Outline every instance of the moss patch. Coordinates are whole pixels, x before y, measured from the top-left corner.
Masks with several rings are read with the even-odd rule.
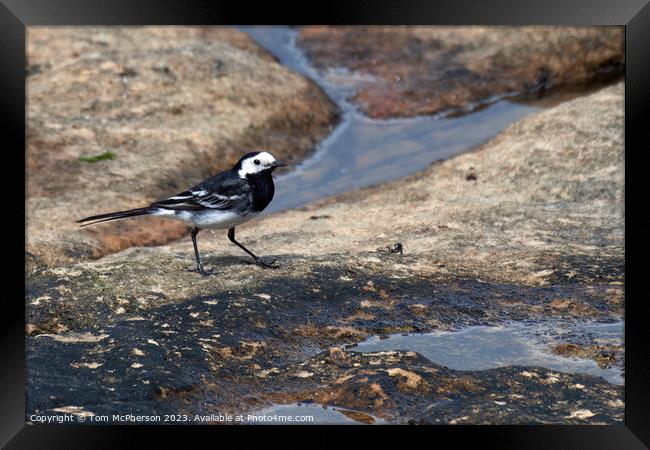
[[[93,163],[106,160],[113,160],[117,158],[116,154],[110,151],[108,151],[101,154],[92,156],[81,156],[79,159],[84,162]]]

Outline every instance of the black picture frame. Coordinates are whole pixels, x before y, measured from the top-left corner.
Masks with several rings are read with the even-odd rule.
[[[454,440],[454,447],[472,440],[487,448],[573,448],[634,449],[650,445],[650,390],[648,386],[650,355],[643,311],[645,297],[642,283],[644,268],[642,259],[648,242],[641,234],[650,222],[643,218],[648,200],[635,198],[644,194],[644,164],[636,161],[648,150],[644,130],[650,117],[650,5],[646,0],[605,1],[573,0],[476,2],[471,0],[439,1],[364,1],[280,6],[278,2],[252,4],[248,2],[148,0],[113,1],[81,0],[42,1],[34,0],[0,0],[0,113],[2,121],[4,155],[13,155],[15,167],[5,167],[3,197],[17,202],[9,207],[13,218],[24,203],[24,193],[19,192],[20,178],[7,175],[24,173],[24,155],[25,135],[25,27],[32,25],[123,25],[168,24],[209,25],[291,23],[299,24],[401,24],[576,25],[624,25],[626,40],[625,135],[626,143],[625,224],[625,299],[625,425],[599,426],[465,426],[336,428],[312,426],[292,428],[289,435],[285,426],[265,427],[217,427],[175,426],[153,427],[121,426],[25,425],[24,308],[18,291],[6,290],[2,314],[2,347],[0,389],[0,444],[12,448],[114,448],[152,431],[170,444],[176,437],[181,442],[216,433],[220,442],[227,435],[237,434],[238,438],[263,433],[285,439],[295,433],[320,432],[324,442],[336,440],[339,433],[359,432],[385,441],[389,437],[405,443],[403,434],[429,440],[431,433],[442,434]],[[5,286],[17,286],[19,264],[11,253],[21,254],[20,239],[5,239]],[[639,239],[635,239],[634,216],[640,216]],[[24,229],[24,223],[14,219],[9,225]]]

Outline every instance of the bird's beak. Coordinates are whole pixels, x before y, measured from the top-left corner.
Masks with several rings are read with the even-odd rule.
[[[274,161],[272,164],[272,168],[285,167],[289,165],[285,163],[280,161]]]

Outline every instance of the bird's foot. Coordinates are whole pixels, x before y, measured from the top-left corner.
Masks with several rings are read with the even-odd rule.
[[[278,260],[274,258],[270,258],[269,260],[265,261],[260,258],[260,259],[255,262],[262,267],[266,268],[275,269],[282,267],[282,265]]]
[[[198,273],[203,276],[206,276],[215,275],[214,268],[205,269],[204,267],[200,266],[198,267],[193,267],[195,268],[190,267],[186,267],[185,270],[189,272],[194,272]]]
[[[261,267],[272,269],[276,269],[284,266],[275,258],[258,258],[253,261],[247,260],[241,261],[241,264],[252,265],[250,264],[255,264]]]

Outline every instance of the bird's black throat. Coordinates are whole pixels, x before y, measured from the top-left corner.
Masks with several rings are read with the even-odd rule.
[[[272,170],[266,170],[253,174],[247,174],[246,177],[252,187],[252,211],[259,212],[266,208],[273,198],[274,194],[274,185],[272,175]]]

